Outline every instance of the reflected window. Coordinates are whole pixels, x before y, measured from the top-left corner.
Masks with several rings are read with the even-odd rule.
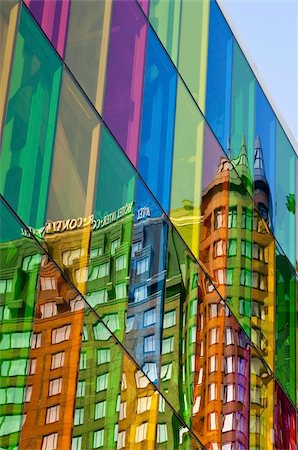
[[[58,433],[54,433],[47,436],[44,436],[43,438],[41,450],[57,450],[58,448]]]
[[[146,422],[142,424],[141,425],[136,427],[135,442],[138,443],[143,441],[146,440],[147,436],[148,422]]]
[[[63,252],[62,257],[63,264],[66,266],[71,266],[76,258],[77,260],[85,255],[85,248],[80,248],[78,249],[70,250]]]
[[[165,338],[162,341],[162,354],[165,354],[172,353],[174,349],[174,338],[172,335],[171,337]]]
[[[168,440],[167,424],[158,424],[157,433],[157,443],[161,443],[169,441]]]
[[[242,229],[252,230],[252,211],[247,208],[243,207],[242,210],[242,224],[241,222]]]
[[[193,407],[193,414],[197,414],[199,412],[200,408],[201,400],[201,396],[197,396],[195,399],[195,401]]]
[[[236,228],[237,226],[237,208],[235,207],[229,209],[228,220],[228,228]]]
[[[127,265],[127,260],[126,255],[122,255],[116,258],[116,271],[119,271],[125,269]]]
[[[140,414],[146,411],[149,411],[151,407],[152,400],[152,396],[145,396],[147,397],[138,398],[137,410],[137,414]]]
[[[226,251],[225,246],[225,242],[222,240],[220,240],[214,243],[214,256],[215,258],[220,256],[225,255]]]
[[[84,309],[85,305],[84,300],[82,298],[78,297],[75,299],[70,301],[70,310],[73,311],[79,311]]]
[[[76,393],[77,398],[80,398],[85,396],[85,380],[80,380],[82,381],[78,381],[77,388],[77,395]]]
[[[202,366],[199,370],[198,377],[198,385],[201,385],[203,380],[203,369]]]
[[[176,310],[172,310],[174,311],[169,311],[164,314],[164,318],[163,327],[164,329],[169,328],[175,325],[176,325]]]
[[[212,282],[207,278],[205,279],[206,285],[206,289],[208,293],[209,293],[213,292],[215,288]]]
[[[30,402],[32,394],[32,389],[33,389],[32,385],[28,386],[27,387],[25,393],[25,402]],[[18,402],[14,402],[12,403],[16,403]],[[22,389],[21,389],[22,391],[24,390]]]
[[[73,437],[72,440],[72,445],[71,450],[82,450],[81,445],[82,447],[82,436],[76,436],[78,437]]]
[[[84,370],[86,369],[86,365],[87,361],[86,352],[81,352],[80,357],[80,361],[79,366],[80,370]]]
[[[57,395],[61,393],[62,385],[62,379],[61,377],[59,378],[54,379],[49,382],[49,396]]]
[[[29,373],[31,375],[35,374],[36,370],[37,360],[36,358],[33,358],[30,360]],[[15,375],[13,374],[15,373],[11,374],[9,375]]]
[[[114,255],[116,250],[120,245],[120,238],[117,239],[111,242],[111,255]]]
[[[71,325],[66,325],[62,327],[52,330],[52,344],[55,344],[60,343],[69,339],[71,331]]]
[[[41,317],[42,319],[52,317],[56,315],[57,315],[57,306],[56,302],[49,302],[40,306]]]
[[[244,358],[240,357],[238,357],[238,374],[241,375],[245,375],[246,362]]]
[[[247,257],[251,259],[252,255],[252,246],[251,242],[246,240],[242,240],[241,243],[241,255],[245,257]]]
[[[126,436],[126,431],[123,431],[118,433],[117,442],[117,450],[124,448],[125,448]]]
[[[160,394],[159,397],[159,404],[158,411],[161,412],[165,412],[166,402],[165,404],[165,400]]]
[[[256,243],[254,243],[253,246],[253,258],[261,261],[265,261],[265,249],[263,247]]]
[[[144,312],[144,327],[150,326],[156,323],[156,309],[154,308],[151,309]]]
[[[224,209],[220,208],[214,211],[214,229],[218,229],[224,227],[225,225],[225,214]]]
[[[209,307],[209,316],[210,318],[214,318],[218,317],[218,305],[217,303],[215,304],[210,304]]]
[[[136,253],[137,252],[141,250],[142,248],[142,243],[143,242],[139,241],[134,243],[133,242],[131,251],[132,253],[132,257],[134,257]]]
[[[215,383],[211,383],[209,386],[209,401],[212,401],[217,399],[217,384]]]
[[[92,248],[90,251],[90,258],[92,259],[98,256],[101,256],[103,253],[103,247],[98,247],[96,248]]]
[[[235,386],[234,384],[230,384],[226,386],[224,386],[224,400],[227,404],[227,402],[235,401]]]
[[[116,299],[122,299],[126,298],[126,284],[124,283],[118,283],[120,284],[116,284],[115,289]]]
[[[93,449],[97,449],[98,448],[103,447],[104,443],[104,429],[100,429],[102,430],[95,431],[93,435]]]
[[[190,316],[196,316],[197,314],[197,306],[198,302],[197,299],[190,301]],[[175,321],[174,326],[176,323],[176,312],[175,315]]]
[[[55,290],[57,287],[56,279],[53,277],[40,277],[40,286],[41,290]],[[0,287],[0,291],[1,293],[1,289]]]
[[[240,284],[243,286],[251,287],[252,285],[252,272],[249,270],[245,269],[241,269],[240,278]]]
[[[108,293],[107,289],[103,289],[98,291],[88,293],[87,296],[87,300],[91,307],[95,307],[97,305],[104,303],[108,301]]]
[[[34,269],[35,266],[37,269],[41,261],[41,255],[39,254],[34,254],[36,255],[31,255],[24,257],[22,264],[22,269],[25,271],[29,271]]]
[[[251,303],[250,299],[240,298],[239,299],[239,314],[248,317],[250,317],[251,311]]]
[[[213,327],[215,328],[210,329],[209,334],[209,344],[212,345],[217,344],[219,341],[219,328],[217,327]]]
[[[56,405],[49,408],[47,408],[46,415],[46,424],[53,423],[59,421],[60,405]]]
[[[227,358],[226,356],[225,372],[226,374],[231,373],[233,373],[235,369],[234,368],[234,356],[228,356]]]
[[[238,402],[240,402],[244,404],[245,390],[245,388],[240,384],[238,384],[238,399],[237,397]]]
[[[110,349],[108,348],[104,349],[97,349],[97,365],[106,364],[104,363],[110,362]]]
[[[82,342],[87,342],[88,340],[88,330],[86,325],[83,325],[82,334]]]
[[[209,358],[209,373],[216,372],[218,369],[218,356],[216,355],[214,355]]]
[[[229,239],[228,244],[228,256],[236,256],[237,252],[237,240],[235,239]]]
[[[223,423],[222,432],[226,432],[230,431],[235,430],[235,420],[234,413],[228,413],[230,414],[226,414],[223,419]]]
[[[76,281],[79,283],[84,283],[88,281],[88,268],[86,267],[84,267],[79,269],[75,271]]]
[[[172,375],[172,363],[168,364],[161,366],[161,380],[163,381],[170,380]]]
[[[225,274],[226,276],[225,271],[224,269],[220,269],[216,271],[216,276],[218,284],[222,285],[225,284]]]
[[[134,324],[134,322],[135,316],[129,316],[131,317],[127,317],[126,324],[126,333],[128,333],[133,330]],[[144,327],[145,325],[145,317],[144,319]]]
[[[147,285],[143,285],[135,289],[134,294],[134,298],[135,302],[139,302],[143,300],[147,297]]]
[[[154,335],[150,335],[144,338],[144,352],[146,353],[150,352],[154,352],[155,350],[155,339]]]
[[[127,417],[126,410],[127,406],[127,402],[122,402],[120,403],[119,416],[119,420],[122,420],[126,418]]]
[[[108,385],[108,383],[109,373],[105,373],[98,376],[97,375],[96,382],[96,392],[102,391],[107,389]]]
[[[226,327],[226,345],[230,345],[234,344],[234,338],[233,329],[230,327]]]
[[[145,257],[147,258],[143,258],[137,261],[136,268],[136,274],[138,275],[142,274],[146,272],[148,272],[149,268],[149,257]]]
[[[102,401],[95,404],[95,420],[97,420],[105,417],[106,411],[106,401]]]
[[[226,280],[226,284],[229,286],[233,284],[234,270],[235,269],[229,268],[228,268],[226,272],[227,275]]]
[[[41,347],[41,343],[42,333],[33,333],[32,337],[31,348],[34,349],[39,348]]]
[[[213,412],[209,414],[208,419],[208,429],[210,430],[214,430],[218,429],[218,420],[217,413],[215,412]]]
[[[18,359],[16,360],[3,360],[0,362],[1,366],[1,376],[11,376],[22,375],[26,375],[27,369],[27,360],[25,359]],[[31,361],[35,361],[34,368],[36,367],[36,359],[31,359]]]
[[[109,275],[109,268],[110,266],[108,262],[107,263],[101,264],[102,265],[92,267],[91,271],[88,278],[89,280],[90,281],[98,279],[105,277]]]
[[[51,359],[51,370],[53,370],[57,368],[63,367],[65,358],[65,352],[58,352],[60,353],[52,354]]]

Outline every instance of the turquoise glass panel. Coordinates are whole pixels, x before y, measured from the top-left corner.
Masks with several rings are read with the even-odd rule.
[[[53,147],[55,133],[62,65],[57,55],[45,38],[40,29],[23,6],[21,13],[11,77],[5,125],[3,135],[1,160],[0,189],[5,198],[26,224],[36,228],[44,226]]]
[[[174,66],[168,57],[153,31],[149,29],[147,44],[146,61],[144,85],[141,135],[139,154],[138,170],[140,174],[165,211],[169,211],[172,162],[176,97],[177,75]]]

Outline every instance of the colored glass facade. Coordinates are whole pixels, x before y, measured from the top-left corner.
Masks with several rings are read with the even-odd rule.
[[[298,380],[297,279],[298,242],[296,235],[298,220],[295,198],[298,191],[297,155],[215,1],[210,0],[8,0],[0,3],[0,162],[1,218],[0,239],[0,450],[178,449],[189,450],[293,450],[297,448],[297,384]]]

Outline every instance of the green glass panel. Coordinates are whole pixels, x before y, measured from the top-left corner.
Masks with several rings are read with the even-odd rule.
[[[41,257],[41,249],[38,245],[25,231],[1,199],[0,208],[0,398],[0,414],[1,418],[0,433],[0,447],[12,449],[18,447],[23,417],[23,404],[25,397],[27,375],[29,370],[29,356],[32,339],[32,335],[34,311],[37,294],[37,286]]]
[[[6,119],[3,135],[1,160],[0,189],[6,199],[26,224],[37,228],[43,226],[45,221],[47,199],[58,103],[62,65],[57,55],[45,38],[40,30],[24,7],[22,9],[14,56],[8,100]]]
[[[276,222],[275,236],[282,249],[294,267],[295,267],[295,247],[296,243],[295,230],[295,202],[296,167],[295,167],[297,156],[286,135],[279,122],[276,127],[276,196],[275,200],[276,208]]]
[[[233,48],[232,88],[231,126],[231,152],[232,158],[239,157],[241,165],[241,156],[243,159],[243,147],[246,146],[246,157],[248,161],[246,172],[251,176],[253,168],[254,156],[255,126],[255,78],[239,46],[236,43]],[[252,193],[252,186],[250,182],[246,182],[246,188]],[[238,161],[234,161],[234,165],[237,171]],[[240,154],[239,154],[239,147],[241,147]],[[243,173],[241,171],[240,176],[242,177]]]
[[[173,164],[172,175],[171,201],[170,216],[171,220],[195,256],[198,257],[199,249],[199,234],[201,191],[202,163],[204,132],[204,123],[203,118],[197,107],[181,80],[178,81],[175,127]]]
[[[209,21],[209,1],[182,0],[181,11],[179,49],[179,57],[178,68],[179,72],[188,86],[191,93],[199,106],[204,113],[205,110],[205,101],[206,87],[207,65],[208,43]]]
[[[178,54],[179,29],[180,25],[180,16],[181,0],[151,0],[150,5],[149,20],[151,24],[175,65],[177,66]]]
[[[296,287],[295,273],[287,258],[282,252],[278,246],[276,246],[276,308],[275,331],[275,344],[276,348],[275,355],[275,369],[276,375],[281,385],[289,395],[295,405],[296,400],[296,311],[296,295],[295,291]]]

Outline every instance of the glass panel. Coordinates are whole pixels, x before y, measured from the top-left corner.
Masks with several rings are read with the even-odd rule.
[[[292,450],[296,449],[296,413],[295,409],[277,382],[275,382],[275,394],[274,417],[274,426],[275,444],[275,448],[283,448],[287,449]]]
[[[206,76],[208,47],[209,1],[186,0],[188,1],[182,1],[181,8],[179,51],[179,55],[178,70],[188,87],[192,95],[196,101],[202,112],[205,112]]]
[[[274,383],[272,374],[267,369],[262,360],[255,350],[252,350],[251,359],[250,386],[250,449],[261,450],[265,449],[272,450],[274,449],[274,398]]]
[[[241,158],[247,158],[248,162],[246,170],[251,177],[253,167],[254,155],[255,125],[255,78],[238,44],[235,44],[233,48],[232,92],[231,125],[231,154],[233,158],[238,155],[239,148],[241,148],[239,157],[241,165]],[[246,186],[250,193],[252,192],[252,184],[247,182]],[[234,165],[238,172],[238,164],[235,160]],[[238,174],[242,177],[242,172]]]
[[[20,448],[40,448],[44,449],[53,448],[71,448],[71,437],[73,421],[73,413],[76,395],[76,381],[79,364],[84,306],[84,301],[78,294],[65,280],[52,261],[44,254],[42,262],[40,273],[38,294],[31,346],[30,360],[24,409],[25,418],[22,429]]]
[[[138,168],[139,172],[147,184],[166,212],[169,212],[171,175],[173,147],[177,75],[175,69],[158,40],[153,31],[149,28],[147,45],[143,103],[142,118],[142,125]]]
[[[67,31],[70,0],[24,0],[24,2],[51,42],[61,57],[63,58]]]
[[[91,244],[87,294],[86,299],[101,318],[107,313],[107,320],[111,320],[111,327],[115,327],[119,340],[123,341],[125,330],[125,313],[127,308],[130,265],[130,257],[131,237],[133,221],[133,207],[135,183],[135,176],[133,168],[105,126],[102,130],[99,166],[97,178],[97,189],[94,210],[94,220]],[[118,319],[115,315],[115,307],[117,312]],[[109,317],[110,312],[114,314]],[[114,332],[114,328],[109,329]]]
[[[136,190],[136,206],[131,247],[131,263],[129,293],[129,301],[127,310],[126,333],[125,345],[127,349],[142,369],[147,373],[149,378],[153,383],[157,382],[160,369],[160,359],[162,336],[162,320],[164,309],[164,294],[166,275],[166,263],[167,233],[168,225],[163,213],[141,181],[138,179]]]
[[[177,66],[178,56],[178,44],[179,38],[180,18],[181,0],[171,1],[173,0],[150,0],[150,8],[149,19],[151,24],[169,55],[176,66]]]
[[[26,9],[22,8],[12,71],[6,120],[3,136],[1,161],[0,188],[2,194],[26,224],[36,228],[43,226],[45,222],[48,187],[50,173],[61,76],[61,62],[46,40]]]
[[[296,336],[296,297],[295,292],[296,286],[294,270],[280,249],[278,245],[276,247],[276,316],[275,327],[276,339],[275,367],[276,375],[281,385],[289,395],[294,404],[296,400],[296,354],[295,350]]]
[[[63,78],[54,153],[53,164],[49,194],[45,240],[47,249],[62,269],[66,271],[72,283],[80,289],[83,294],[85,290],[85,280],[83,273],[88,271],[88,253],[91,228],[93,224],[93,200],[95,187],[97,159],[98,155],[100,132],[100,125],[98,119],[66,71]]]
[[[147,16],[148,16],[150,4],[150,0],[138,0],[138,2],[141,7],[146,15]]]
[[[296,170],[295,166],[297,157],[286,135],[278,122],[276,129],[276,208],[276,224],[278,224],[275,231],[276,238],[288,258],[295,268],[295,206]]]
[[[29,369],[29,356],[32,339],[33,318],[36,299],[38,278],[41,259],[41,249],[38,245],[22,227],[1,199],[0,208],[0,325],[0,412],[1,419],[0,432],[0,448],[18,448],[23,417],[23,404],[25,396],[26,380]]]
[[[129,0],[114,0],[113,4],[109,50],[107,76],[104,106],[104,118],[107,125],[134,165],[137,165],[141,110],[145,55],[147,32],[148,25],[137,3]]]
[[[170,214],[171,220],[195,256],[198,257],[199,247],[199,234],[201,189],[202,158],[203,154],[204,124],[203,118],[189,94],[180,79],[178,83],[175,128],[174,153],[172,177],[171,200],[171,207]]]
[[[2,127],[5,113],[7,96],[10,75],[11,63],[15,40],[17,22],[18,16],[19,6],[15,0],[11,1],[8,0],[0,3],[0,76],[0,148],[1,150]]]
[[[229,147],[228,142],[230,134],[231,106],[232,67],[233,49],[233,36],[223,16],[219,7],[215,1],[210,1],[210,8],[209,36],[208,55],[207,91],[206,96],[206,117],[211,127],[223,148],[227,152]],[[240,143],[237,146],[238,149]]]
[[[275,210],[276,206],[274,201],[276,194],[275,190],[276,152],[276,119],[272,109],[259,84],[257,82],[256,89],[256,138],[254,146],[255,151],[254,158],[254,200],[259,210],[268,224],[272,231],[274,231],[275,221]]]
[[[200,236],[200,261],[204,264],[204,268],[207,272],[209,277],[222,297],[226,298],[226,272],[228,249],[227,241],[228,235],[227,218],[229,203],[229,184],[231,165],[209,127],[205,123],[204,152],[202,176],[202,194]]]
[[[70,12],[65,61],[72,72],[99,113],[102,113],[103,94],[104,88],[110,26],[112,2],[107,0],[101,1],[88,1],[72,1],[70,8]]]

